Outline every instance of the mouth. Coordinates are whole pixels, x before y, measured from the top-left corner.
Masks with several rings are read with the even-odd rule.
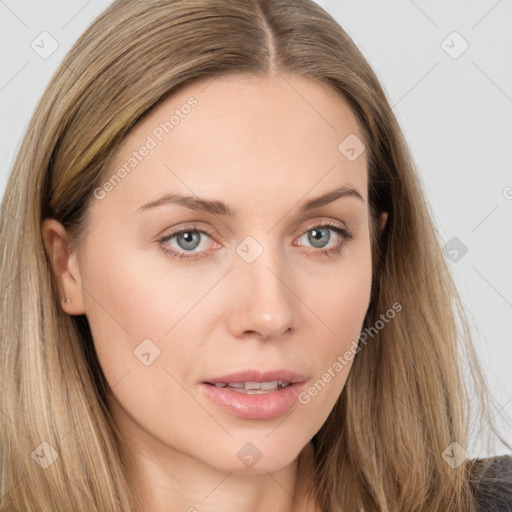
[[[264,394],[274,392],[285,388],[289,386],[291,382],[277,381],[265,382],[236,382],[222,383],[222,382],[213,384],[208,382],[205,384],[209,384],[219,388],[223,388],[235,392],[247,394]]]
[[[281,370],[262,372],[255,370],[246,370],[200,382],[200,387],[207,397],[226,412],[243,419],[260,420],[276,418],[290,410],[297,400],[297,396],[305,385],[306,377],[300,374],[286,370]]]

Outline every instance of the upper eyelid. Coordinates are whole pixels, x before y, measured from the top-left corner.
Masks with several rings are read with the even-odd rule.
[[[301,229],[299,231],[294,237],[302,236],[309,231],[317,227],[326,227],[345,231],[345,238],[353,238],[352,232],[343,222],[334,220],[333,218],[321,220],[313,221]],[[184,232],[191,231],[199,232],[206,235],[211,238],[215,237],[215,234],[210,233],[208,228],[201,228],[193,222],[189,223],[186,223],[174,231],[158,238],[158,242],[163,243],[169,241],[179,234]],[[343,236],[338,233],[339,236]],[[215,243],[219,243],[216,240]]]
[[[344,222],[330,218],[325,218],[323,219],[319,219],[306,224],[306,225],[297,231],[301,234],[316,227],[330,226],[350,230]],[[204,228],[197,224],[202,221],[197,221],[198,223],[191,221],[193,222],[185,223],[178,228],[167,235],[163,235],[163,237],[169,237],[185,231],[196,231],[205,233],[210,236],[213,233],[219,232],[214,228]]]

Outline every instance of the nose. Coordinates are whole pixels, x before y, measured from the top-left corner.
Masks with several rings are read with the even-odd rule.
[[[234,270],[231,274],[230,301],[231,308],[227,319],[229,332],[235,337],[248,339],[252,337],[263,340],[272,339],[277,340],[288,334],[294,323],[294,313],[293,306],[297,299],[294,296],[291,278],[277,258],[269,257],[267,249],[253,263],[247,263],[241,259],[236,262]]]

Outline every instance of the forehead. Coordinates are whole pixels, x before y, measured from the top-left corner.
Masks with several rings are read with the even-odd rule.
[[[228,75],[202,80],[180,89],[151,110],[127,135],[108,164],[104,182],[124,167],[123,178],[107,196],[130,211],[165,192],[178,192],[227,200],[236,196],[239,209],[263,198],[279,202],[288,195],[297,200],[311,191],[311,196],[316,196],[323,191],[343,185],[348,185],[358,189],[366,200],[367,187],[366,156],[361,132],[355,116],[344,98],[329,87],[309,78],[295,75],[278,75],[270,77],[260,77],[245,75]]]

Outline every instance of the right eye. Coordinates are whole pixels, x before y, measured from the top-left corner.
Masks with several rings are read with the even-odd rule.
[[[162,249],[168,256],[182,260],[185,259],[196,259],[203,256],[199,255],[207,251],[194,250],[201,246],[201,238],[208,237],[209,239],[211,235],[207,231],[194,228],[183,228],[159,239],[158,242]],[[175,245],[170,245],[169,242],[175,240]]]

